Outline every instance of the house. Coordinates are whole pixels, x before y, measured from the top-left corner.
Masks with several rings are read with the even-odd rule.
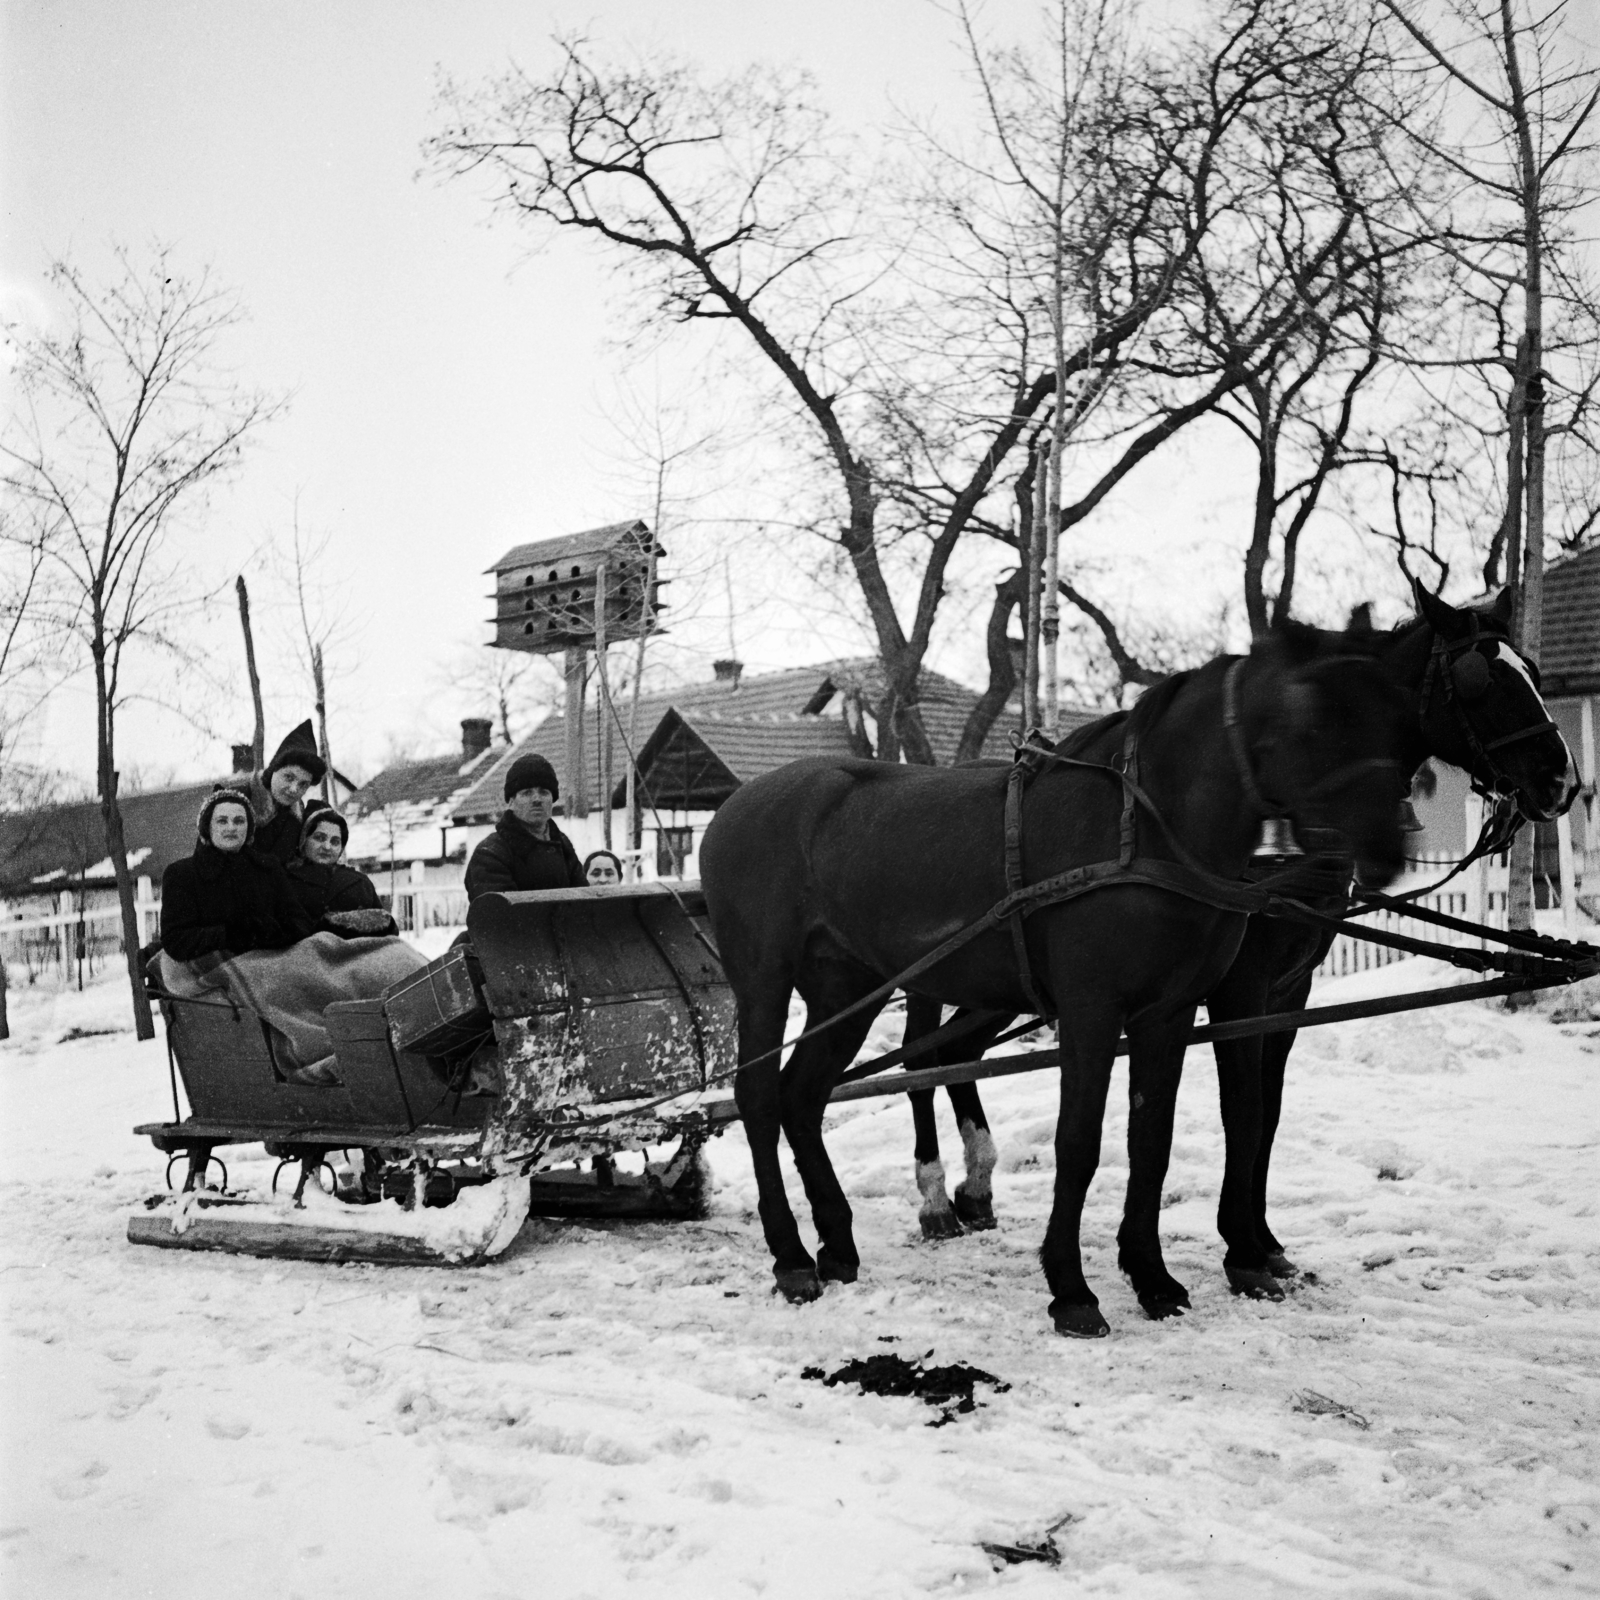
[[[461,720],[462,740],[458,750],[436,757],[392,764],[353,793],[344,808],[351,827],[345,859],[371,876],[408,928],[464,920],[464,900],[460,894],[470,834],[453,820],[454,810],[498,753],[492,748],[490,720],[473,717]]]
[[[827,662],[746,677],[739,661],[717,661],[712,680],[641,696],[636,706],[619,698],[610,717],[587,705],[581,732],[583,797],[611,802],[591,811],[575,796],[566,768],[566,725],[563,716],[552,716],[516,745],[502,750],[455,808],[454,819],[476,844],[504,810],[504,774],[519,755],[536,752],[551,762],[561,784],[562,824],[582,856],[602,846],[608,813],[614,850],[639,855],[645,876],[695,875],[699,841],[716,808],[739,784],[803,756],[868,753],[876,734],[871,708],[882,693],[882,668],[874,658]],[[941,674],[925,670],[921,678],[922,717],[940,764],[953,760],[967,718],[980,697],[977,692]],[[1008,757],[1017,715],[1014,706],[995,723],[983,747],[983,755]],[[635,840],[627,840],[626,779],[630,763],[638,774],[639,815]],[[1098,717],[1098,710],[1064,707],[1062,724],[1069,729]]]

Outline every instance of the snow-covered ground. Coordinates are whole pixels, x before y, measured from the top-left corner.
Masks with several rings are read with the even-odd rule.
[[[4,1506],[0,1516],[0,1589],[14,1597],[334,1597],[872,1597],[975,1591],[1030,1595],[1489,1597],[1600,1592],[1600,994],[1535,1014],[1470,1005],[1318,1030],[1300,1038],[1279,1146],[1274,1223],[1309,1276],[1281,1306],[1237,1301],[1226,1292],[1212,1220],[1222,1149],[1209,1053],[1195,1052],[1183,1091],[1164,1222],[1169,1266],[1192,1289],[1193,1314],[1169,1324],[1145,1322],[1113,1259],[1124,1172],[1118,1109],[1085,1219],[1088,1264],[1114,1335],[1089,1345],[1053,1336],[1035,1258],[1051,1191],[1054,1082],[1044,1074],[985,1087],[1000,1149],[999,1231],[929,1247],[917,1237],[909,1113],[899,1099],[856,1103],[834,1116],[831,1145],[856,1209],[863,1278],[802,1309],[775,1302],[738,1130],[713,1145],[714,1215],[685,1226],[529,1223],[506,1255],[478,1270],[338,1268],[136,1249],[123,1238],[127,1212],[161,1184],[161,1160],[128,1129],[170,1111],[164,1050],[125,1033],[125,1003],[114,982],[81,996],[13,993],[13,1041],[0,1047],[4,1129]],[[885,1351],[974,1363],[1012,1386],[943,1428],[921,1404],[803,1380],[801,1370]],[[1323,988],[1322,1001],[1430,982],[1426,964],[1410,962]],[[1033,1542],[1053,1528],[1062,1562],[995,1567],[981,1543]],[[232,1182],[267,1180],[265,1156],[231,1153]],[[1307,1390],[1352,1408],[1357,1417],[1303,1409]]]

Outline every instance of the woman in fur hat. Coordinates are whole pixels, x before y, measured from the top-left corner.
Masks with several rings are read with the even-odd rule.
[[[318,929],[334,932],[345,938],[398,935],[398,928],[391,914],[381,908],[376,889],[368,877],[340,861],[348,840],[348,823],[342,814],[322,801],[307,802],[297,854],[285,870],[302,911]]]
[[[265,768],[250,777],[247,788],[255,823],[254,847],[262,853],[277,858],[285,867],[297,857],[305,812],[301,802],[306,792],[326,774],[326,764],[318,752],[311,722],[308,718],[286,736]]]
[[[221,787],[208,796],[197,818],[197,842],[192,856],[172,862],[163,873],[162,886],[161,945],[175,961],[192,961],[217,952],[236,956],[252,949],[284,949],[315,930],[302,912],[280,862],[254,848],[255,818],[248,795],[237,789]]]
[[[585,883],[583,868],[569,839],[552,821],[553,809],[560,792],[557,777],[549,761],[537,754],[524,754],[513,762],[505,778],[504,792],[507,805],[493,832],[475,847],[464,878],[469,901],[487,892],[581,887]]]

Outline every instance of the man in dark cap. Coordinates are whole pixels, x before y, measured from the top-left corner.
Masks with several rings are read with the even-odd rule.
[[[469,901],[489,892],[543,890],[582,886],[585,882],[582,867],[573,845],[551,820],[560,785],[550,762],[538,754],[526,754],[514,760],[505,779],[504,792],[507,805],[492,834],[478,844],[468,864],[465,882]]]
[[[318,751],[311,721],[307,719],[286,736],[263,771],[252,775],[247,786],[255,822],[253,845],[260,852],[274,857],[286,867],[298,854],[304,813],[301,798],[326,773],[326,765]]]

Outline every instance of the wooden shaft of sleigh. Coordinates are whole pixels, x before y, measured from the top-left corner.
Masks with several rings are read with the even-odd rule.
[[[1424,1009],[1551,985],[1521,977],[1507,977],[1440,990],[1417,991],[1398,995],[1197,1027],[1190,1035],[1190,1045],[1299,1029],[1410,1010]],[[896,1073],[891,1077],[862,1079],[839,1087],[829,1098],[833,1104],[1039,1070],[1059,1064],[1059,1051],[1053,1048]],[[1117,1055],[1128,1054],[1128,1040],[1120,1040]],[[726,1115],[730,1121],[738,1115],[729,1102]]]

